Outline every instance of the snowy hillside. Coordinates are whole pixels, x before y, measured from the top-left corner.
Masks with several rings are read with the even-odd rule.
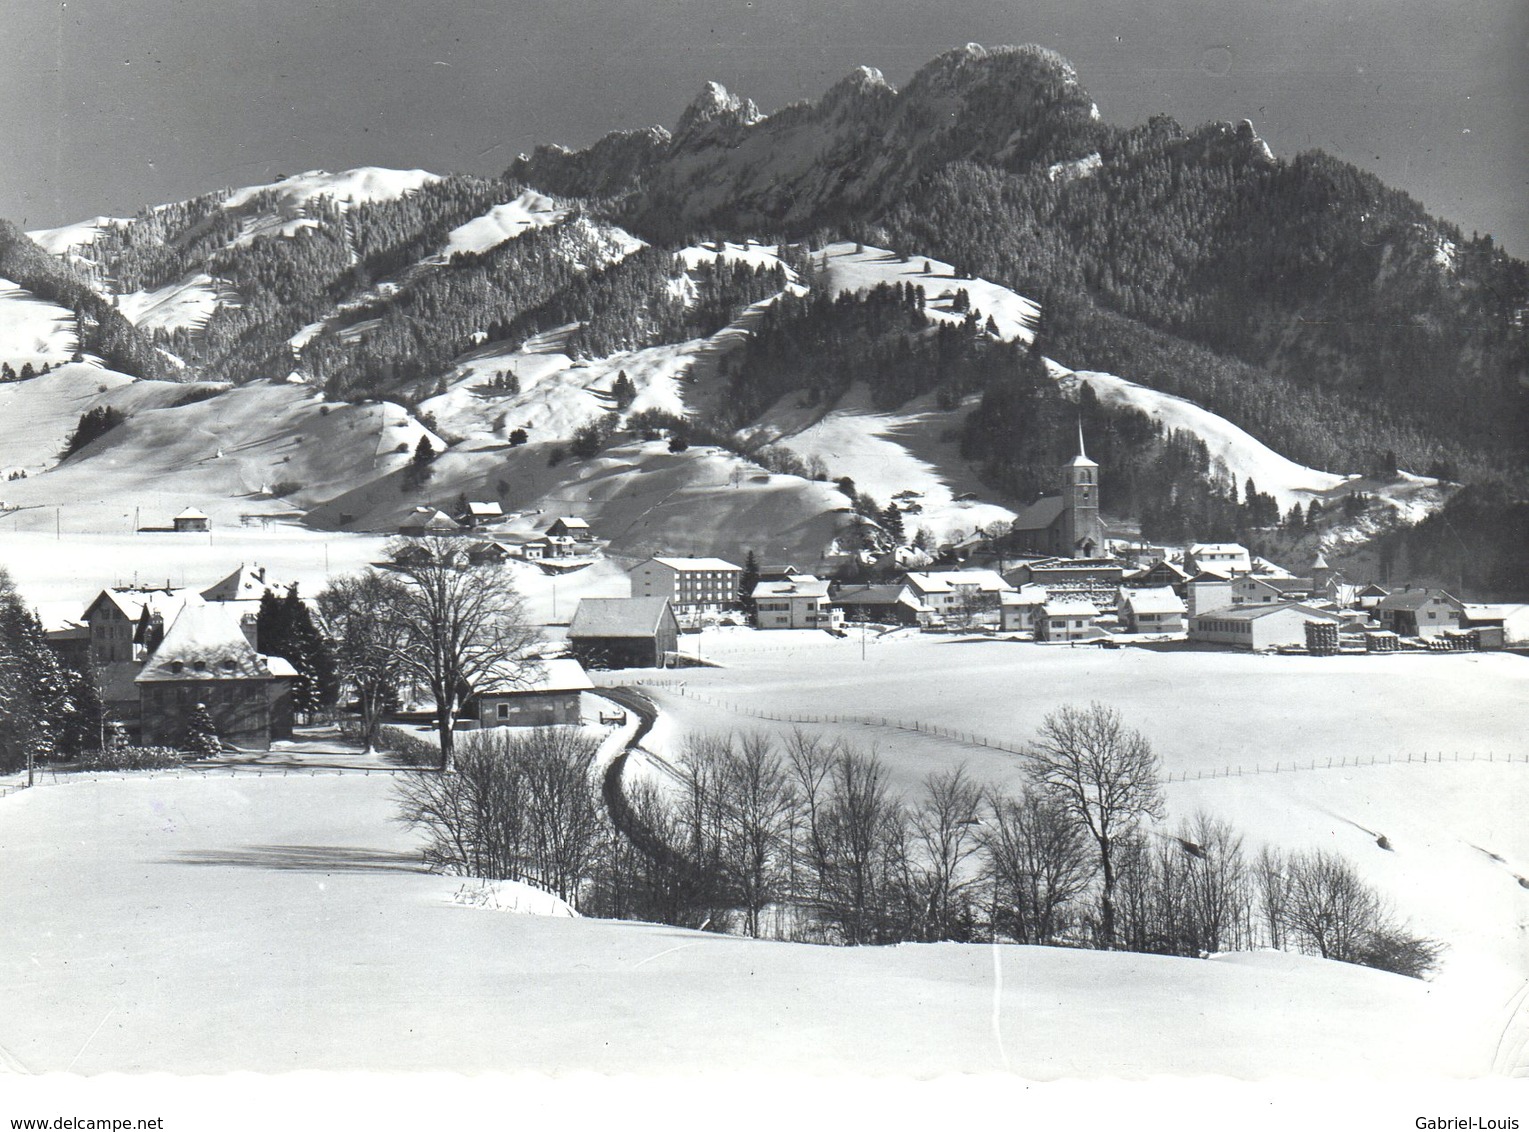
[[[0,1024],[0,1044],[13,1071],[210,1073],[310,1069],[687,1073],[722,1070],[897,1074],[1009,1072],[1040,1080],[1080,1076],[1140,1078],[1154,1075],[1416,1079],[1488,1072],[1501,1019],[1498,1004],[1361,968],[1278,954],[1237,955],[1211,961],[1038,948],[949,944],[850,949],[752,941],[660,926],[496,912],[460,901],[461,879],[422,873],[413,837],[394,822],[389,775],[141,776],[47,786],[0,799],[0,849],[12,864],[0,886],[11,914],[0,920],[0,969],[11,988]]]
[[[68,360],[79,346],[71,312],[56,304],[40,298],[11,281],[0,277],[0,362],[8,363],[16,371],[29,364],[36,368],[44,364],[55,365]]]

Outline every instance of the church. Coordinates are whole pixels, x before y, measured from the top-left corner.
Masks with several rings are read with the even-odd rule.
[[[1010,528],[1015,549],[1051,556],[1089,559],[1107,553],[1104,528],[1099,514],[1098,487],[1099,465],[1086,455],[1080,421],[1078,439],[1078,453],[1063,470],[1063,489],[1060,495],[1042,497],[1019,512]]]

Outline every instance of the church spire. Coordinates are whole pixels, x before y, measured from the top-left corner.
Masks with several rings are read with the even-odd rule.
[[[1078,426],[1078,440],[1079,456],[1087,460],[1087,456],[1084,444],[1084,440],[1080,413],[1078,417],[1077,428]]]

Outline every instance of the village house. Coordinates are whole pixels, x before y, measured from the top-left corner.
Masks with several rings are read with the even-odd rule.
[[[1045,586],[1030,584],[1000,594],[1000,630],[1004,632],[1034,632],[1037,615],[1050,596]]]
[[[172,619],[186,601],[186,591],[167,587],[160,588],[117,587],[105,589],[88,605],[81,618],[89,629],[91,658],[98,667],[120,663],[141,662],[146,654],[143,632],[145,611]]]
[[[577,660],[563,658],[542,661],[533,669],[513,679],[490,680],[473,694],[473,702],[479,727],[517,726],[528,727],[580,724],[582,718],[582,693],[593,689],[593,685],[583,667]]]
[[[1342,625],[1342,617],[1333,612],[1294,602],[1224,607],[1190,617],[1188,640],[1223,645],[1257,651],[1289,646],[1304,646],[1306,642],[1306,623],[1312,620]]]
[[[919,623],[930,615],[930,609],[920,602],[905,583],[842,586],[833,591],[829,600],[830,606],[841,611],[845,621],[856,623],[894,624],[912,625]]]
[[[1448,630],[1459,629],[1464,609],[1463,604],[1442,589],[1409,588],[1399,591],[1394,591],[1376,605],[1374,615],[1382,627],[1402,637],[1431,637]]]
[[[905,575],[906,583],[915,599],[930,610],[933,621],[949,625],[1000,624],[1001,593],[1015,589],[994,570],[962,570],[958,571],[909,572]]]
[[[461,512],[457,517],[460,526],[471,529],[503,521],[505,517],[502,507],[497,501],[467,501]]]
[[[1071,598],[1049,600],[1040,606],[1034,617],[1035,640],[1039,642],[1058,642],[1090,639],[1103,635],[1103,631],[1097,628],[1095,624],[1100,612],[1094,604],[1085,600]]]
[[[1185,602],[1169,585],[1155,588],[1125,589],[1121,591],[1118,612],[1123,627],[1129,633],[1176,633],[1184,630]]]
[[[568,630],[568,640],[576,657],[590,668],[664,667],[669,656],[677,652],[679,624],[667,597],[632,597],[628,598],[585,598],[580,601]]]
[[[1196,573],[1185,585],[1186,614],[1191,618],[1203,613],[1233,605],[1232,579],[1227,575],[1216,571],[1207,570]]]
[[[511,547],[511,553],[527,561],[539,561],[548,557],[549,548],[546,538],[535,538]]]
[[[829,606],[829,583],[810,575],[794,575],[785,580],[760,581],[750,595],[754,603],[756,628],[762,629],[834,629],[843,616]]]
[[[1163,559],[1137,571],[1125,575],[1122,580],[1125,586],[1147,588],[1171,587],[1183,597],[1190,575],[1174,562]]]
[[[417,508],[398,528],[398,533],[405,536],[416,537],[457,534],[462,530],[462,526],[439,509],[425,508]]]
[[[172,518],[173,531],[180,533],[208,532],[210,528],[210,517],[194,507],[189,507]]]
[[[1252,574],[1235,576],[1231,581],[1232,605],[1266,604],[1282,601],[1305,601],[1313,595],[1313,583],[1311,578],[1280,577],[1263,577]]]
[[[571,539],[576,542],[588,542],[592,540],[592,534],[590,524],[582,518],[570,516],[561,516],[553,520],[544,533],[550,537]]]
[[[184,746],[191,714],[197,704],[205,704],[221,741],[240,748],[268,749],[273,740],[292,738],[293,686],[297,673],[285,659],[260,655],[248,639],[239,616],[228,608],[193,597],[188,598],[160,643],[137,676],[141,740],[145,745]]]
[[[1481,649],[1497,649],[1522,646],[1529,643],[1529,604],[1476,604],[1464,603],[1459,628],[1477,632]]]
[[[1371,582],[1357,589],[1355,595],[1355,602],[1359,608],[1372,611],[1389,595],[1390,591],[1377,583]]]
[[[681,621],[709,613],[718,613],[739,603],[742,567],[722,559],[655,556],[633,568],[629,573],[633,597],[668,597]]]
[[[480,541],[472,543],[468,548],[467,555],[469,564],[474,566],[483,565],[501,565],[511,556],[505,547],[494,541]]]
[[[1251,573],[1252,565],[1249,550],[1240,544],[1212,543],[1208,544],[1192,544],[1184,550],[1184,570],[1191,575],[1208,570],[1228,575]]]

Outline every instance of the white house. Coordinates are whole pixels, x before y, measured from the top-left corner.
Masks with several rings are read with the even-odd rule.
[[[1185,549],[1185,569],[1192,575],[1201,571],[1209,570],[1229,575],[1250,573],[1252,569],[1250,553],[1247,548],[1239,544],[1193,544]]]
[[[751,593],[755,608],[755,624],[760,629],[803,629],[834,628],[842,619],[842,611],[829,607],[829,583],[810,575],[793,575],[785,580],[760,581]]]
[[[1026,632],[1035,630],[1036,616],[1049,598],[1047,586],[1027,583],[1016,590],[1010,590],[1000,593],[1000,629],[1005,632]]]
[[[1308,621],[1320,621],[1341,624],[1343,619],[1339,614],[1292,601],[1268,604],[1225,607],[1191,617],[1188,638],[1192,640],[1254,650],[1306,644],[1305,625]]]
[[[1040,607],[1035,617],[1035,640],[1040,641],[1072,641],[1094,637],[1103,634],[1094,627],[1100,611],[1092,602],[1075,599],[1057,599],[1048,601]]]
[[[946,623],[990,623],[996,625],[1000,622],[1001,595],[1015,588],[994,570],[959,570],[961,571],[908,572],[905,576],[908,587],[919,602],[930,609],[933,620]]]
[[[714,613],[739,602],[742,567],[719,558],[694,558],[657,556],[635,566],[629,573],[632,597],[668,597],[680,619],[707,613]]]
[[[1156,633],[1181,632],[1184,628],[1185,603],[1170,586],[1122,590],[1118,610],[1123,627],[1130,633]]]

